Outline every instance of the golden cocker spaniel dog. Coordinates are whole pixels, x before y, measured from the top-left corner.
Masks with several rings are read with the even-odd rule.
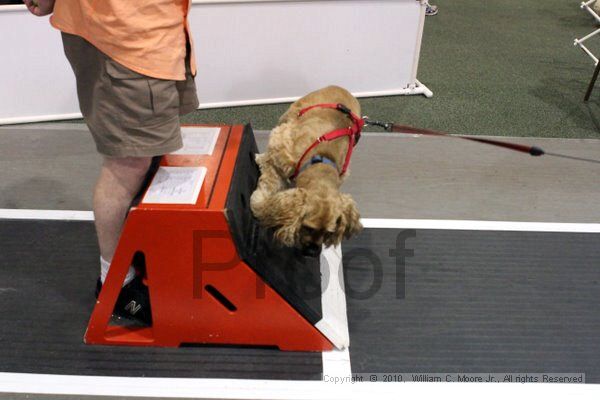
[[[299,112],[308,107],[324,103],[341,104],[358,116],[361,112],[359,102],[346,90],[336,86],[330,86],[311,93],[292,104],[271,133],[266,152],[256,156],[256,160],[261,172],[257,187],[251,197],[251,210],[262,226],[275,229],[274,237],[281,245],[300,248],[305,255],[314,256],[319,253],[322,246],[338,245],[343,238],[348,238],[362,230],[356,205],[351,196],[340,192],[340,188],[347,173],[343,168],[349,148],[349,137],[345,136],[329,141],[314,143],[322,135],[335,130],[349,127],[352,121],[347,114],[331,108],[313,108],[300,117]],[[299,160],[304,156],[304,163],[300,169]],[[305,154],[313,143],[314,148]]]

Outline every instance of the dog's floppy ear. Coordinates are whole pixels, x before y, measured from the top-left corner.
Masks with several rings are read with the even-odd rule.
[[[269,139],[268,147],[262,162],[270,164],[281,170],[283,176],[288,177],[293,174],[297,160],[294,150],[294,141],[290,139],[293,133],[294,127],[292,123],[286,122],[278,125],[271,131]]]
[[[262,224],[267,227],[273,227],[277,228],[274,235],[276,240],[280,243],[286,246],[293,246],[296,244],[304,212],[306,193],[304,189],[293,188],[279,192],[270,197],[266,202],[262,220]]]
[[[344,238],[348,239],[362,230],[362,225],[360,221],[360,216],[356,207],[356,203],[355,202],[350,195],[345,194],[341,194],[342,214],[341,220],[338,224],[338,228],[340,237],[341,238],[342,234]]]

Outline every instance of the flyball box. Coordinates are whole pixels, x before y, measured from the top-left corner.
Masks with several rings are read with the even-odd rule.
[[[258,180],[259,170],[255,160],[257,145],[250,125],[230,126],[184,126],[184,149],[162,157],[151,175],[139,203],[130,209],[109,273],[98,298],[85,335],[85,343],[101,344],[174,347],[186,344],[239,345],[276,347],[282,350],[307,351],[322,351],[347,345],[347,341],[328,338],[331,329],[316,328],[323,325],[322,257],[305,257],[295,249],[276,245],[272,239],[272,231],[261,227],[250,211],[249,202]],[[114,322],[111,317],[125,275],[134,258],[143,253],[146,283],[149,289],[152,318],[152,326],[126,326]]]

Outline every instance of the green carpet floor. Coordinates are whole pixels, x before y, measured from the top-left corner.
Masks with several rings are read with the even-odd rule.
[[[446,130],[453,133],[516,136],[581,138],[600,138],[600,83],[590,102],[584,104],[583,97],[594,68],[590,58],[573,45],[574,38],[583,36],[597,28],[590,16],[579,8],[579,1],[551,0],[504,0],[486,1],[458,0],[435,2],[441,8],[438,15],[426,18],[418,78],[434,92],[434,97],[429,99],[422,96],[401,96],[361,99],[364,113],[374,118],[391,120],[415,126]],[[185,118],[185,122],[252,123],[255,129],[271,129],[286,108],[286,104],[201,110]],[[600,36],[590,40],[590,47],[600,50]]]

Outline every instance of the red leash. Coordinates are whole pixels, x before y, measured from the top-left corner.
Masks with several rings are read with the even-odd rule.
[[[294,180],[302,169],[304,161],[310,151],[311,151],[321,143],[325,141],[331,141],[345,136],[349,136],[349,142],[345,160],[340,175],[341,177],[347,171],[354,148],[360,138],[361,131],[365,125],[382,127],[389,132],[408,134],[414,134],[461,139],[472,141],[495,146],[536,156],[546,155],[574,160],[600,164],[599,160],[590,159],[555,153],[546,152],[539,147],[491,139],[459,135],[454,135],[444,132],[421,128],[417,128],[393,123],[372,120],[367,117],[362,118],[356,115],[348,108],[342,104],[329,103],[325,104],[319,104],[308,107],[299,112],[298,117],[302,117],[307,112],[316,108],[325,108],[334,109],[346,114],[352,123],[350,127],[335,130],[327,133],[321,136],[305,151],[296,165],[295,170],[289,180]]]
[[[367,117],[363,117],[366,125],[377,126],[384,128],[388,132],[415,134],[462,139],[505,148],[516,151],[529,154],[533,156],[539,156],[544,155],[597,164],[600,164],[600,160],[574,156],[550,152],[545,151],[539,147],[520,144],[503,141],[474,137],[470,136],[454,135],[448,133],[426,129],[407,126],[391,123],[387,123],[379,121],[371,120]]]
[[[540,156],[546,154],[544,150],[536,146],[531,146],[508,142],[489,139],[466,136],[458,135],[452,135],[448,133],[420,128],[416,128],[408,126],[391,123],[382,123],[384,122],[370,120],[365,116],[365,121],[366,125],[379,126],[390,132],[425,135],[443,137],[447,137],[468,140],[491,145],[501,147],[520,152],[527,153],[533,156]]]

